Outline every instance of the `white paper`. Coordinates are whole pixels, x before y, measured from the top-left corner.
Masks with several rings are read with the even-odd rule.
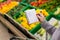
[[[29,9],[31,10],[27,10],[25,11],[27,19],[29,23],[30,24],[38,21],[38,18],[37,18],[35,9]]]

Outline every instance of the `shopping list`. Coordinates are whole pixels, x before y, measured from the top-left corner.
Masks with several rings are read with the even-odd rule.
[[[29,9],[31,10],[26,10],[25,12],[27,19],[30,25],[31,24],[37,22],[38,22],[38,18],[37,18],[35,9]]]

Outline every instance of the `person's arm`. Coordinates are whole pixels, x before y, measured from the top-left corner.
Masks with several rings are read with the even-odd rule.
[[[41,25],[48,33],[52,35],[55,31],[56,29],[54,26],[50,25],[47,21],[43,21],[41,24]]]
[[[51,25],[46,21],[44,16],[41,14],[37,15],[38,18],[41,23],[41,26],[50,34],[52,35],[55,31],[57,29]]]

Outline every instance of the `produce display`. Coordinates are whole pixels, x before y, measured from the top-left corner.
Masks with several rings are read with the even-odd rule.
[[[18,22],[22,24],[21,25],[25,28],[29,30],[33,29],[38,23],[39,25],[39,22],[35,23],[29,25],[24,12],[22,13],[21,13],[17,19]],[[44,14],[42,15],[47,16],[50,15],[44,10],[41,11],[44,12]],[[37,9],[36,11],[37,15],[40,10]]]
[[[30,3],[32,6],[37,6],[37,7],[47,2],[49,0],[36,0],[34,3],[34,1]]]
[[[11,12],[8,12],[8,14],[10,14],[13,18],[25,28],[30,31],[31,30],[35,27],[37,27],[35,26],[39,24],[39,22],[34,23],[32,24],[28,24],[28,22],[26,16],[24,12],[20,12],[19,14],[17,13],[18,15],[19,16],[11,15]],[[42,14],[46,17],[50,15],[48,13],[44,8],[43,10],[37,9],[36,10],[36,14],[39,14],[41,10]],[[13,14],[16,13],[15,11],[13,11]],[[18,11],[16,8],[15,10]],[[28,10],[28,9],[27,8],[27,10]],[[15,17],[14,18],[14,16],[15,16]]]
[[[60,8],[57,8],[57,11],[55,11],[54,15],[60,15]]]
[[[57,9],[54,13],[54,17],[59,20],[60,20],[60,7],[57,7]]]
[[[46,32],[46,30],[42,28],[36,33],[39,34],[41,36],[43,36]]]
[[[27,5],[24,5],[23,4],[22,5],[20,3],[21,0],[13,0],[12,2],[11,0],[7,0],[8,1],[0,0],[0,13],[5,14],[7,13],[9,16],[11,16],[14,20],[23,26],[23,28],[25,28],[26,30],[31,31],[33,29],[34,31],[31,32],[35,32],[36,29],[37,29],[37,31],[36,30],[37,34],[39,34],[40,36],[43,36],[46,32],[45,29],[42,28],[40,30],[38,29],[39,27],[37,28],[36,26],[39,24],[40,25],[40,22],[37,22],[32,24],[28,24],[28,21],[26,17],[25,12],[24,11],[29,9],[35,9],[30,7],[31,7],[36,7],[35,11],[36,10],[36,14],[39,14],[42,13],[45,17],[50,16],[47,19],[50,19],[48,20],[49,23],[57,28],[57,29],[59,25],[58,25],[58,22],[60,21],[60,0],[57,0],[57,1],[56,0],[25,0],[25,2],[22,2],[22,3],[27,3]],[[31,5],[31,7],[29,5]],[[27,8],[27,7],[29,7]],[[51,15],[53,15],[51,16]],[[52,18],[52,17],[54,17]],[[34,28],[36,28],[34,29]],[[57,20],[58,19],[58,20]],[[39,31],[38,30],[39,30]],[[38,31],[38,32],[37,31]],[[33,34],[34,34],[34,33]]]
[[[36,12],[38,14],[42,13],[45,17],[50,15],[48,13],[44,8],[43,10],[41,9],[37,9]]]
[[[28,30],[30,30],[34,28],[38,23],[31,24],[29,25],[26,18],[24,17],[20,17],[20,19],[19,17],[17,21],[19,21],[17,22],[21,21],[21,25]]]
[[[5,14],[6,13],[19,4],[18,2],[14,1],[8,1],[10,0],[6,1],[2,3],[0,3],[0,13]]]
[[[37,7],[38,8],[45,9],[49,12],[53,12],[57,9],[55,8],[60,5],[60,4],[59,0],[55,1],[57,0],[37,0],[39,1],[34,1],[30,3],[31,5]]]
[[[42,28],[38,32],[33,35],[37,38],[37,40],[46,40],[46,37],[48,37],[46,36],[46,31]],[[48,34],[47,35],[48,35]],[[49,40],[49,39],[48,39]]]

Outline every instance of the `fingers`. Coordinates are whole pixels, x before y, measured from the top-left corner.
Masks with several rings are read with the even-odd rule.
[[[38,19],[40,19],[42,18],[38,15],[37,14]]]
[[[40,13],[39,15],[42,17],[44,17],[44,15]]]
[[[41,14],[37,14],[37,16],[41,17],[39,18],[44,17],[44,15],[40,13]]]
[[[38,14],[37,17],[39,20],[39,22],[41,18]]]
[[[37,18],[38,18],[40,22],[43,22],[45,18],[44,18],[43,14],[37,14]]]

